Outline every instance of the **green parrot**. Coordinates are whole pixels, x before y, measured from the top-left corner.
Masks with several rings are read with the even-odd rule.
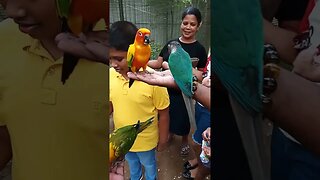
[[[192,98],[193,94],[192,87],[193,82],[192,63],[191,59],[188,53],[182,48],[181,44],[177,41],[173,41],[168,44],[168,49],[170,54],[169,57],[168,62],[170,70],[173,76],[176,83],[182,92],[182,94],[187,110],[189,118],[190,124],[195,124],[194,117],[195,117],[194,112],[194,104]]]
[[[129,151],[133,145],[138,134],[152,124],[154,117],[152,117],[144,122],[140,122],[139,120],[136,124],[130,125],[125,126],[115,130],[115,131],[110,134],[109,143],[109,163],[111,166],[115,163],[123,158],[125,154],[129,152]]]
[[[262,103],[261,99],[262,91],[262,87],[263,45],[263,29],[261,9],[259,0],[234,1],[230,0],[223,1],[217,0],[212,2],[213,12],[212,44],[212,48],[212,68],[230,94],[252,115],[262,112]]]
[[[192,84],[193,80],[192,67],[192,62],[190,57],[188,53],[182,48],[180,43],[176,41],[173,41],[168,44],[168,49],[170,54],[169,57],[168,62],[170,70],[173,76],[175,81],[179,87],[182,92],[187,96],[191,98],[193,94],[192,93]]]
[[[268,146],[268,141],[265,137],[266,131],[266,123],[263,121],[262,114],[263,60],[264,43],[263,34],[263,19],[261,11],[260,0],[216,0],[212,2],[212,15],[213,19],[212,28],[212,47],[211,51],[212,59],[211,64],[213,71],[227,90],[231,98],[229,98],[232,109],[241,137],[248,161],[251,172],[252,179],[257,180],[265,180],[270,179],[270,171],[268,163],[270,158],[269,153],[270,146]],[[221,121],[221,118],[213,121]],[[214,104],[215,99],[211,100]]]

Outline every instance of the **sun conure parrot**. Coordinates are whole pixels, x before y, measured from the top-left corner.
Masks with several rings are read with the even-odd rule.
[[[94,26],[99,20],[104,19],[106,26],[110,25],[109,24],[109,0],[56,0],[57,10],[57,15],[61,18],[62,22],[62,32],[68,32],[72,33],[77,36],[82,32],[86,32],[92,30]],[[66,80],[72,72],[77,63],[79,58],[76,57],[65,52],[64,57],[62,71],[62,75],[61,80],[64,84]]]
[[[116,162],[123,159],[124,155],[129,152],[129,151],[133,145],[138,134],[152,124],[154,117],[152,117],[144,122],[140,122],[139,120],[136,124],[130,125],[125,126],[115,130],[110,134],[109,139],[109,162],[111,166]]]
[[[270,175],[268,165],[268,152],[267,140],[263,138],[269,132],[264,132],[266,129],[262,116],[262,97],[263,63],[264,40],[263,37],[263,19],[261,11],[260,0],[243,0],[239,1],[233,0],[216,0],[212,2],[212,19],[211,48],[211,64],[214,75],[219,79],[230,95],[229,98],[234,116],[241,136],[243,145],[247,155],[252,177],[255,180],[263,180],[270,179]],[[212,98],[212,103],[218,102]],[[214,121],[220,121],[223,119],[214,119]]]
[[[192,97],[193,94],[192,89],[193,79],[192,66],[192,62],[190,57],[188,53],[182,48],[181,44],[177,41],[173,41],[168,44],[168,49],[170,54],[168,60],[169,68],[171,72],[176,83],[182,92],[182,96],[183,96],[186,107],[188,111],[189,119],[191,124],[194,124],[194,121],[192,121],[194,118],[194,113],[193,115],[194,109],[194,105],[191,97]]]
[[[129,71],[134,72],[138,72],[142,67],[144,72],[145,71],[149,60],[151,55],[150,36],[151,33],[149,29],[145,28],[139,28],[137,32],[135,38],[134,43],[129,46],[127,54],[127,62],[129,69]],[[129,89],[135,80],[131,79],[129,81]]]

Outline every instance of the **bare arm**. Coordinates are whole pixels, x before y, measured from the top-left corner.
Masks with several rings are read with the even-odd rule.
[[[12,157],[12,152],[10,138],[8,131],[6,126],[0,126],[0,159],[0,170],[1,170],[5,167],[8,162]]]
[[[277,89],[271,95],[272,100],[272,104],[265,106],[265,115],[276,124],[285,130],[299,141],[306,147],[320,155],[320,138],[319,134],[320,128],[320,109],[319,111],[320,103],[320,86],[297,75],[282,68],[277,79]]]
[[[147,83],[151,85],[155,85],[160,86],[174,88],[178,88],[177,84],[175,82],[170,70],[166,70],[161,72],[151,71],[148,73],[141,72],[137,73],[128,72],[128,77],[133,79],[142,81]],[[197,83],[197,89],[194,94],[193,99],[200,102],[202,104],[208,109],[210,110],[210,88],[207,87],[199,83]]]
[[[157,150],[160,151],[164,150],[168,141],[169,129],[169,107],[166,108],[162,110],[158,110],[159,116],[159,125],[158,123],[159,131],[159,141],[158,145]]]
[[[211,101],[210,103],[211,95],[210,88],[207,87],[199,83],[198,82],[197,89],[194,94],[193,99],[194,99],[199,102],[205,107],[210,110],[211,110]]]

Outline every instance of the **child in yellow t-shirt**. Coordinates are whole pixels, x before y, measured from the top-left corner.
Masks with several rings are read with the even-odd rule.
[[[169,97],[166,88],[156,86],[152,86],[140,81],[135,81],[130,88],[127,73],[129,71],[126,59],[128,47],[134,42],[135,36],[138,29],[134,24],[126,21],[120,21],[113,23],[110,29],[110,35],[109,42],[110,46],[109,57],[109,63],[112,68],[109,72],[110,81],[110,109],[113,114],[115,129],[128,125],[136,123],[138,120],[145,121],[151,117],[155,117],[154,121],[149,127],[139,134],[134,144],[125,158],[129,165],[131,179],[138,179],[142,178],[142,166],[144,166],[146,179],[157,179],[157,170],[155,149],[162,150],[164,147],[168,139],[169,123],[169,113],[168,109],[169,105]]]

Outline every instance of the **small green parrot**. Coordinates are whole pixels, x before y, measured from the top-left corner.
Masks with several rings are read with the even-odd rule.
[[[62,19],[62,32],[67,32],[72,33],[77,36],[82,32],[86,32],[93,29],[94,25],[101,19],[105,19],[104,20],[107,27],[109,23],[109,0],[56,0],[57,12],[58,16]],[[67,80],[74,69],[79,59],[71,54],[65,53],[63,59],[62,75],[61,80],[63,84]]]
[[[168,44],[168,49],[170,54],[169,57],[168,61],[170,70],[173,76],[175,81],[179,87],[182,92],[187,96],[191,98],[193,94],[192,93],[192,84],[193,80],[192,67],[192,62],[190,57],[188,53],[182,48],[180,43],[176,41],[173,41]]]
[[[152,117],[144,122],[140,122],[139,120],[136,124],[130,125],[125,126],[118,129],[114,130],[114,132],[110,134],[109,143],[109,163],[111,166],[116,162],[122,159],[123,159],[124,155],[129,152],[129,151],[133,145],[136,139],[137,135],[152,124],[154,117]]]
[[[269,148],[266,138],[266,124],[263,120],[262,106],[263,54],[264,49],[263,28],[263,19],[261,9],[260,0],[216,0],[212,2],[212,17],[214,17],[212,25],[212,53],[211,51],[212,58],[211,65],[215,74],[220,80],[230,95],[229,101],[237,124],[243,146],[244,147],[251,172],[251,176],[253,180],[266,180],[270,179],[270,169],[268,165],[270,156]],[[215,98],[211,101],[215,104]],[[216,119],[217,122],[222,119]]]
[[[188,53],[182,48],[181,44],[177,41],[173,41],[168,44],[168,49],[170,54],[169,57],[168,61],[169,67],[175,81],[182,92],[182,94],[187,110],[189,118],[190,124],[195,124],[194,117],[194,106],[192,98],[193,94],[192,86],[193,82],[192,63],[191,59]]]
[[[149,29],[145,28],[139,28],[137,32],[135,38],[134,43],[129,46],[127,54],[127,62],[129,69],[129,71],[134,72],[138,72],[141,67],[145,72],[147,65],[151,55],[150,36],[151,33]],[[135,80],[131,79],[129,81],[129,89]]]

